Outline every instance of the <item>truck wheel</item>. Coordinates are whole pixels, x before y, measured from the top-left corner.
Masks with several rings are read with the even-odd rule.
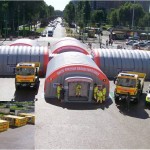
[[[139,97],[140,99],[139,94],[138,97],[133,101],[137,104],[139,101]]]
[[[119,101],[119,98],[115,96],[114,98],[116,105]]]

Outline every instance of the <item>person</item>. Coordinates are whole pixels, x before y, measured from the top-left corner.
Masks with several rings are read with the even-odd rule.
[[[64,98],[65,90],[63,86],[61,86],[60,97],[61,100],[65,99]]]
[[[100,103],[98,102],[102,103],[102,95],[103,97],[102,93],[102,89],[98,89],[97,94],[97,103]]]
[[[127,110],[129,111],[130,99],[130,95],[129,91],[126,98]]]
[[[89,41],[88,45],[91,50],[92,46],[92,45]]]
[[[108,48],[108,40],[106,40],[106,48]]]
[[[78,83],[77,83],[75,91],[76,91],[76,96],[81,96],[81,88],[82,88],[80,84]]]
[[[59,84],[57,87],[57,97],[59,101],[60,99],[60,95],[62,88],[62,84]]]
[[[98,87],[96,83],[94,85],[94,99],[97,100],[97,95]]]
[[[102,92],[103,96],[103,98],[102,98],[104,102],[106,98],[106,88],[104,84],[103,86]]]

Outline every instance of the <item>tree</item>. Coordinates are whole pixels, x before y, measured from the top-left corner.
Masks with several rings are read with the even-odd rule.
[[[71,24],[71,23],[75,21],[75,6],[74,5],[70,0],[69,4],[67,4],[64,10],[64,16],[65,20],[69,23],[70,26]]]
[[[91,13],[91,9],[89,1],[85,1],[84,3],[83,10],[83,21],[85,25],[86,26],[90,21]]]
[[[92,18],[91,19],[93,23],[98,23],[100,25],[102,22],[104,18],[104,12],[101,10],[94,10],[92,13]]]

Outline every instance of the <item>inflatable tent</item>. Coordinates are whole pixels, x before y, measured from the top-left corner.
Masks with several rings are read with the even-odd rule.
[[[104,85],[107,89],[107,98],[109,95],[109,81],[105,74],[102,72],[91,58],[81,53],[77,52],[67,52],[56,55],[49,63],[48,63],[44,88],[45,98],[47,98],[51,99],[56,98],[56,89],[58,84],[62,84],[64,86],[65,92],[64,102],[75,101],[83,101],[92,102],[93,94],[93,86],[95,83],[100,86]],[[82,85],[82,89],[81,96],[80,98],[76,98],[75,95],[75,87],[78,82]]]
[[[146,79],[150,79],[150,51],[136,50],[132,50],[120,49],[122,50],[116,49],[94,49],[91,54],[92,54],[93,57],[95,62],[102,71],[106,74],[108,78],[113,78],[121,71],[133,71],[146,73]]]
[[[49,53],[47,47],[39,47],[21,46],[1,46],[0,49],[0,75],[14,75],[15,71],[16,64],[20,62],[40,62],[40,75],[43,76],[47,73],[46,72],[47,65],[49,61]]]
[[[37,41],[29,39],[17,39],[17,40],[13,42],[8,46],[32,46],[30,47],[34,46],[38,46],[38,45]]]

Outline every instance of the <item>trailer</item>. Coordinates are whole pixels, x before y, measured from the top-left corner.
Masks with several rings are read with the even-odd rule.
[[[65,52],[60,54],[59,54],[52,59],[48,64],[44,88],[44,93],[45,99],[55,99],[57,98],[56,89],[59,84],[62,84],[64,87],[65,93],[63,101],[66,102],[93,102],[93,87],[95,83],[100,86],[105,85],[105,86],[107,90],[106,94],[106,98],[110,97],[109,96],[109,81],[105,74],[102,72],[91,58],[81,53],[77,52]],[[77,83],[80,83],[82,87],[81,97],[76,97],[75,94],[75,87]]]
[[[6,131],[9,127],[9,122],[5,120],[1,120],[0,118],[0,132]]]

